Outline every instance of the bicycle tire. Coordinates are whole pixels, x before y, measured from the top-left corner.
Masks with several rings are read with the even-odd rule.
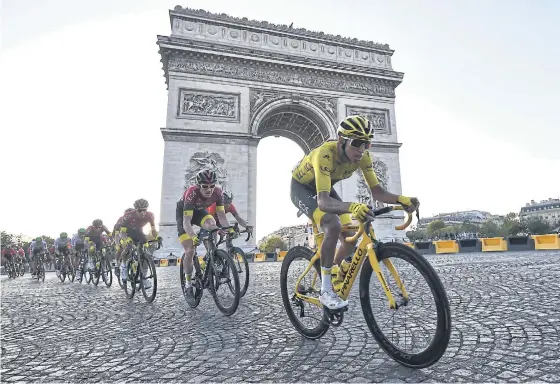
[[[136,273],[133,272],[132,267],[132,257],[131,255],[131,259],[129,259],[126,265],[127,267],[127,281],[125,285],[125,291],[128,299],[133,299],[134,296],[136,291],[136,284],[138,276],[139,270],[138,266],[136,269]]]
[[[112,269],[106,258],[102,258],[100,265],[100,273],[102,274],[102,278],[107,288],[111,287],[112,283]],[[106,271],[108,271],[108,273],[106,276]]]
[[[224,315],[229,316],[235,313],[238,307],[240,299],[239,277],[233,260],[226,251],[220,249],[216,249],[211,257],[210,262],[207,267],[212,269],[209,271],[210,283],[210,290],[215,303],[218,308]],[[215,270],[214,265],[218,258],[227,266],[233,277],[233,287],[228,283],[231,292],[232,287],[234,298],[231,306],[227,307],[223,305],[219,299],[216,291],[217,289],[215,285],[215,278],[219,278],[218,271]]]
[[[239,261],[238,257],[234,258],[234,264],[236,264],[238,274],[240,281],[240,297],[244,297],[247,291],[249,284],[249,274],[250,276],[249,268],[249,264],[247,260],[246,256],[243,250],[237,247],[232,247],[232,254],[233,252],[232,258],[234,257],[233,255],[240,255],[244,261]],[[242,280],[241,275],[244,275]]]
[[[94,269],[92,273],[90,273],[94,286],[98,286],[98,285],[100,278],[101,271],[100,266],[98,268],[97,263],[97,261],[94,265]]]
[[[151,274],[153,279],[152,284],[152,294],[148,295],[144,286],[144,281],[145,277],[143,273],[143,269],[139,267],[141,272],[140,271],[141,276],[140,281],[141,290],[146,302],[151,303],[153,302],[157,294],[157,277],[155,265],[152,259],[147,257],[145,254],[141,258],[141,265],[146,262],[150,270],[149,274]]]
[[[311,329],[304,326],[298,319],[291,302],[291,298],[289,297],[287,283],[289,267],[292,262],[297,258],[303,258],[310,262],[314,254],[309,248],[301,246],[297,246],[290,249],[283,260],[281,268],[280,281],[281,294],[285,310],[294,328],[303,336],[309,339],[318,339],[324,335],[329,329],[329,320],[324,310],[322,311],[322,319],[316,327]],[[319,276],[321,276],[320,261],[317,260],[314,267]]]
[[[399,243],[382,243],[376,251],[379,262],[393,254],[397,254],[412,265],[425,279],[435,300],[437,315],[437,326],[434,338],[426,349],[416,354],[404,351],[393,344],[383,333],[377,323],[371,309],[369,286],[373,270],[368,258],[364,263],[361,272],[359,287],[361,306],[364,317],[369,329],[381,348],[394,360],[405,366],[417,369],[429,367],[438,361],[446,351],[450,339],[451,329],[451,321],[450,306],[445,289],[434,269],[425,258],[412,248]]]
[[[41,263],[39,267],[40,275],[41,282],[44,282],[45,278],[46,270],[45,272],[45,267],[43,263]]]
[[[75,270],[72,264],[71,263],[67,265],[67,275],[68,279],[70,282],[74,282],[75,276]]]
[[[115,273],[117,277],[118,283],[121,289],[125,289],[126,285],[121,279],[121,268],[119,265],[116,269]]]

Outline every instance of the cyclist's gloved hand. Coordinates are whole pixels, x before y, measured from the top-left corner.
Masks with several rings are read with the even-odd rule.
[[[248,232],[252,232],[253,230],[253,226],[249,226],[249,225],[245,228]]]
[[[196,235],[192,237],[193,244],[194,246],[198,246],[200,243],[198,236],[197,237]]]
[[[358,203],[351,203],[349,209],[352,214],[354,218],[362,222],[368,219],[373,219],[373,214],[371,211],[370,206],[369,208],[366,204]]]
[[[410,197],[399,195],[396,201],[405,207],[407,212],[411,213],[418,209],[418,208],[420,204],[419,200],[415,197]]]

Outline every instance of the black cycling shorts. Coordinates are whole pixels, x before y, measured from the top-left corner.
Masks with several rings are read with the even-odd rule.
[[[202,226],[203,219],[205,221],[207,216],[212,217],[206,209],[193,209],[193,215],[191,219],[191,225],[195,225],[199,227],[203,227]],[[179,237],[186,234],[183,225],[183,201],[181,200],[177,202],[176,213],[176,218],[178,235]]]
[[[318,208],[317,197],[317,192],[315,186],[302,184],[292,178],[290,192],[290,196],[293,204],[309,218],[313,220],[318,225],[320,225],[321,218],[326,214]],[[352,216],[348,213],[338,215],[342,225],[348,225],[352,223]],[[340,201],[343,201],[332,187],[329,194],[330,197]]]

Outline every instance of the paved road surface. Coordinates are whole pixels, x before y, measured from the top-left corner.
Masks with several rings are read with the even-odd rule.
[[[131,381],[222,381],[239,382],[285,381],[390,382],[532,381],[560,382],[560,252],[525,252],[521,253],[428,256],[445,284],[451,302],[453,319],[452,339],[444,357],[431,368],[414,370],[400,366],[384,354],[367,329],[355,293],[343,325],[332,329],[319,341],[305,340],[295,331],[284,312],[279,291],[280,263],[251,264],[253,281],[236,314],[231,317],[221,316],[207,291],[196,311],[187,307],[180,290],[177,267],[158,268],[159,290],[154,304],[146,304],[141,294],[129,302],[115,283],[112,287],[60,283],[51,272],[44,283],[33,282],[28,275],[13,280],[1,279],[1,382],[30,381]]]

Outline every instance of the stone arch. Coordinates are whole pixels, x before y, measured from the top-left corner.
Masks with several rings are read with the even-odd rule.
[[[288,138],[295,142],[307,153],[312,149],[327,140],[335,137],[335,129],[332,120],[319,108],[311,102],[304,100],[296,100],[288,98],[278,100],[269,102],[260,107],[252,119],[251,124],[251,133],[256,136],[264,138],[270,136],[280,136]]]

